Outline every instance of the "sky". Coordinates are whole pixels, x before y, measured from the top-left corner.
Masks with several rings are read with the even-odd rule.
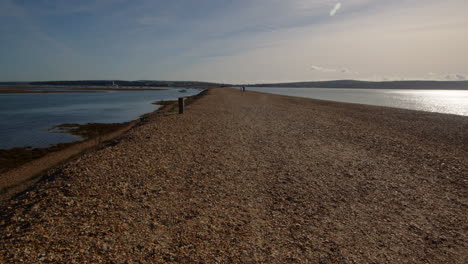
[[[347,79],[370,80],[468,80],[468,0],[462,0],[214,0],[0,0],[0,81],[95,80],[185,80],[231,83],[259,83]]]

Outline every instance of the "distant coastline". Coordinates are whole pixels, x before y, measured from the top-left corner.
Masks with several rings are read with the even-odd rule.
[[[132,88],[124,87],[118,88],[120,87],[110,88],[105,87],[97,88],[78,88],[71,86],[49,87],[51,86],[15,86],[9,85],[4,89],[0,85],[0,94],[12,94],[35,93],[95,93],[109,91],[156,91],[167,90],[167,89],[147,87],[142,88],[140,87],[136,87]]]
[[[228,86],[228,84],[214,83],[209,82],[187,81],[148,81],[144,80],[136,81],[110,80],[83,80],[79,81],[55,81],[33,82],[0,82],[0,87],[3,86],[46,86],[59,87],[63,88],[65,86],[88,86],[111,87],[153,87],[192,88],[219,87]]]
[[[252,83],[236,84],[209,82],[189,81],[171,81],[149,80],[130,81],[114,80],[83,80],[81,81],[56,81],[34,82],[0,82],[0,86],[4,86],[8,85],[13,86],[91,86],[99,86],[110,87],[114,86],[135,87],[186,87],[197,88],[220,87],[240,86],[253,87],[273,87],[296,88],[348,88],[371,89],[418,89],[441,90],[468,90],[468,80],[452,81],[433,81],[421,80],[399,81],[384,81],[378,82],[370,81],[348,80],[318,81],[299,82],[277,83]]]

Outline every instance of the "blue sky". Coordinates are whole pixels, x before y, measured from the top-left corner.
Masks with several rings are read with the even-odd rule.
[[[326,0],[127,0],[0,0],[0,81],[111,79],[136,80],[194,80],[239,83],[343,79],[388,80],[415,79],[459,80],[468,78],[468,20],[466,16],[468,1],[464,0],[346,0],[340,1]]]

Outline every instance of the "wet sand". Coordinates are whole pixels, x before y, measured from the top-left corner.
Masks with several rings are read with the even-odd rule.
[[[468,118],[464,117],[381,107],[338,103],[226,89],[210,89],[208,94],[189,106],[184,116],[171,111],[159,116],[151,115],[145,123],[128,131],[114,144],[85,154],[53,171],[37,185],[2,205],[0,213],[0,262],[10,263],[23,262],[113,263],[371,263],[465,263],[467,254],[468,158]]]

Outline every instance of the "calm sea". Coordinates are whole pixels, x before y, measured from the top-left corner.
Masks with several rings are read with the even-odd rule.
[[[248,90],[284,95],[303,97],[325,100],[343,102],[373,105],[383,106],[407,109],[450,114],[468,116],[468,90],[405,90],[383,89],[365,89],[311,88],[276,88],[272,87],[264,88],[255,88],[247,87]]]
[[[138,119],[140,115],[156,110],[159,106],[150,103],[162,100],[174,100],[180,97],[198,94],[201,89],[170,89],[157,91],[110,91],[95,93],[53,93],[31,94],[0,94],[0,149],[7,149],[15,147],[46,147],[52,144],[71,142],[81,139],[62,133],[52,133],[48,131],[51,127],[66,123],[76,123],[80,124],[93,123],[118,123]]]

